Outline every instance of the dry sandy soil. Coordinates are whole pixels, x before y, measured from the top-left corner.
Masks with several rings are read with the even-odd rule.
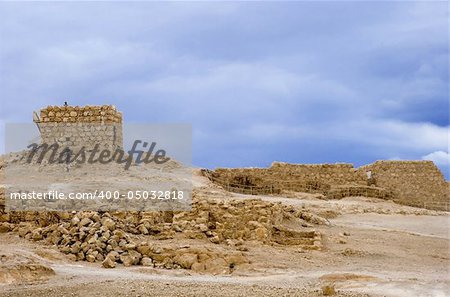
[[[314,195],[299,193],[288,193],[278,196],[250,196],[227,193],[211,184],[207,179],[196,174],[194,178],[194,186],[197,190],[220,199],[248,199],[258,198],[313,210],[329,220],[330,225],[319,225],[315,228],[323,234],[323,249],[319,251],[305,251],[292,246],[269,245],[253,242],[244,243],[251,263],[226,275],[205,275],[182,269],[170,270],[138,266],[103,269],[99,263],[73,262],[52,246],[30,242],[13,233],[0,234],[0,296],[278,296],[323,296],[323,285],[335,286],[337,296],[422,296],[439,297],[450,296],[450,277],[449,273],[450,257],[450,214],[397,205],[391,202],[361,197],[330,201],[317,199]],[[214,245],[206,241],[192,239],[172,244],[197,245]]]

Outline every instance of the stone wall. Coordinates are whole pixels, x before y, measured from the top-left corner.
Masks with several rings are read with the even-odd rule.
[[[378,161],[378,162],[355,169],[352,164],[291,164],[274,162],[270,168],[244,168],[228,169],[220,168],[213,171],[204,171],[204,174],[214,182],[222,186],[229,191],[247,194],[277,194],[284,190],[301,192],[320,193],[324,195],[329,199],[337,199],[352,196],[365,196],[392,200],[404,204],[434,209],[449,210],[449,187],[442,174],[432,161]],[[368,176],[369,171],[372,176]]]
[[[367,185],[367,180],[366,175],[357,171],[352,164],[343,163],[329,164],[293,164],[274,162],[268,170],[271,176],[275,177],[278,181],[277,183],[283,187],[289,189],[290,184],[295,185],[301,180],[313,185],[315,184],[329,188],[333,186],[354,184],[355,185]]]
[[[397,198],[396,201],[406,204],[416,206],[423,206],[427,208],[448,209],[449,201],[449,192],[446,180],[441,172],[432,161],[377,161],[375,163],[360,167],[359,171],[364,172],[371,171],[376,185],[380,187],[392,190]]]
[[[388,200],[394,199],[396,198],[395,194],[391,191],[384,188],[378,187],[371,185],[372,186],[352,185],[348,185],[344,186],[338,186],[331,188],[329,192],[325,194],[328,199],[339,199],[347,197],[367,197],[383,199]]]
[[[301,191],[306,192],[321,193],[326,194],[333,186],[346,185],[367,185],[367,178],[365,173],[357,171],[352,164],[336,163],[338,164],[293,164],[274,162],[270,168],[250,168],[228,169],[220,168],[213,171],[210,175],[212,180],[217,182],[228,188],[242,188],[254,191],[252,194],[263,193],[276,193],[282,190]]]
[[[92,123],[122,123],[122,113],[117,110],[114,105],[91,106],[87,105],[82,107],[76,106],[49,106],[40,110],[40,118],[34,121],[45,123],[50,122],[68,122],[77,123],[81,122]]]
[[[101,106],[88,106],[80,107],[64,106],[60,107],[56,106],[50,106],[40,111],[40,117],[34,119],[40,130],[42,142],[50,145],[56,143],[62,147],[67,147],[76,150],[84,146],[87,150],[92,149],[97,145],[102,149],[108,149],[112,150],[123,146],[122,123],[122,115],[113,105],[105,105]]]

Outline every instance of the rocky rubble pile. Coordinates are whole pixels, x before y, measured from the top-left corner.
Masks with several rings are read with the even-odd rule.
[[[181,268],[218,273],[229,271],[236,265],[249,262],[242,253],[246,249],[240,245],[247,240],[266,244],[298,245],[306,249],[321,249],[321,235],[312,228],[312,224],[328,224],[327,220],[305,210],[257,199],[245,200],[230,200],[210,199],[195,193],[191,211],[181,212],[79,212],[75,213],[61,212],[0,212],[0,232],[17,231],[20,236],[33,241],[44,241],[58,247],[61,252],[68,254],[70,258],[77,261],[102,262],[104,267],[111,268],[120,263],[126,266],[141,265],[168,268]],[[152,241],[171,238],[206,240],[216,244],[237,245],[233,252],[218,252],[219,248],[214,250],[189,248],[174,248],[155,245]],[[286,222],[297,224],[301,229],[292,229],[285,226]]]
[[[139,212],[115,215],[126,221],[121,227],[128,232],[135,234],[152,235],[159,239],[166,239],[181,235],[186,238],[197,239],[206,239],[217,244],[224,243],[230,240],[245,241],[256,241],[267,244],[278,241],[273,238],[275,233],[279,234],[278,230],[287,230],[283,225],[285,220],[292,221],[298,221],[301,227],[310,227],[314,224],[326,225],[330,223],[327,220],[303,209],[297,209],[291,206],[286,206],[279,203],[272,203],[258,199],[236,200],[209,199],[205,197],[194,197],[191,212]],[[304,232],[297,232],[296,236],[301,237]],[[295,234],[295,230],[289,230],[288,234]],[[315,230],[307,230],[313,232]]]
[[[75,215],[71,220],[38,228],[30,223],[22,222],[16,228],[20,236],[30,240],[37,241],[43,240],[58,247],[60,251],[69,255],[72,260],[94,262],[101,262],[105,268],[114,268],[118,262],[126,266],[139,265],[172,269],[181,268],[194,270],[198,272],[219,273],[228,273],[237,265],[249,262],[242,252],[235,251],[223,253],[205,248],[191,248],[187,246],[179,248],[170,248],[152,244],[147,241],[132,240],[130,234],[118,227],[121,223],[107,212],[102,215],[96,212],[86,212]],[[1,226],[12,225],[7,223]]]

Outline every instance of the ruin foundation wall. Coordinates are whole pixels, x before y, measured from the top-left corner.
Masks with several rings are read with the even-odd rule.
[[[444,206],[446,204],[448,209],[449,199],[449,190],[446,180],[441,172],[432,161],[379,161],[365,166],[360,167],[359,171],[365,172],[371,170],[377,186],[389,189],[394,192],[398,202],[416,206],[423,206],[427,208],[435,208],[440,205]]]
[[[439,169],[430,161],[379,161],[359,168],[354,168],[352,164],[339,163],[335,164],[293,164],[274,162],[270,168],[238,168],[234,169],[220,168],[205,173],[211,180],[230,191],[248,194],[275,194],[284,190],[301,192],[320,193],[331,199],[336,199],[351,196],[365,196],[392,200],[404,204],[435,209],[449,210],[449,186]],[[370,170],[372,177],[367,177]]]
[[[228,169],[220,168],[213,171],[211,175],[212,179],[224,185],[232,187],[241,185],[263,190],[267,188],[297,191],[324,193],[330,190],[333,186],[344,185],[367,185],[366,174],[358,171],[354,168],[352,164],[339,163],[335,164],[293,164],[274,162],[270,168],[250,168]]]

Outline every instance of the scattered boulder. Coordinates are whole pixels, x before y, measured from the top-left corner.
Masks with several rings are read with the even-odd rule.
[[[108,230],[113,231],[115,230],[115,225],[116,225],[114,221],[110,218],[109,217],[105,217],[104,219],[103,217],[101,224],[102,222],[102,226],[107,228]]]
[[[116,267],[116,263],[114,259],[112,258],[114,257],[107,256],[102,263],[102,266],[105,268],[114,268]]]
[[[153,267],[154,265],[152,259],[148,257],[143,257],[141,260],[141,265],[144,266]]]
[[[84,218],[78,223],[80,227],[81,226],[86,226],[90,224],[91,222],[92,224],[92,220],[86,217]]]
[[[8,223],[6,222],[2,222],[4,223],[0,223],[0,233],[6,233],[12,230],[12,226]]]

